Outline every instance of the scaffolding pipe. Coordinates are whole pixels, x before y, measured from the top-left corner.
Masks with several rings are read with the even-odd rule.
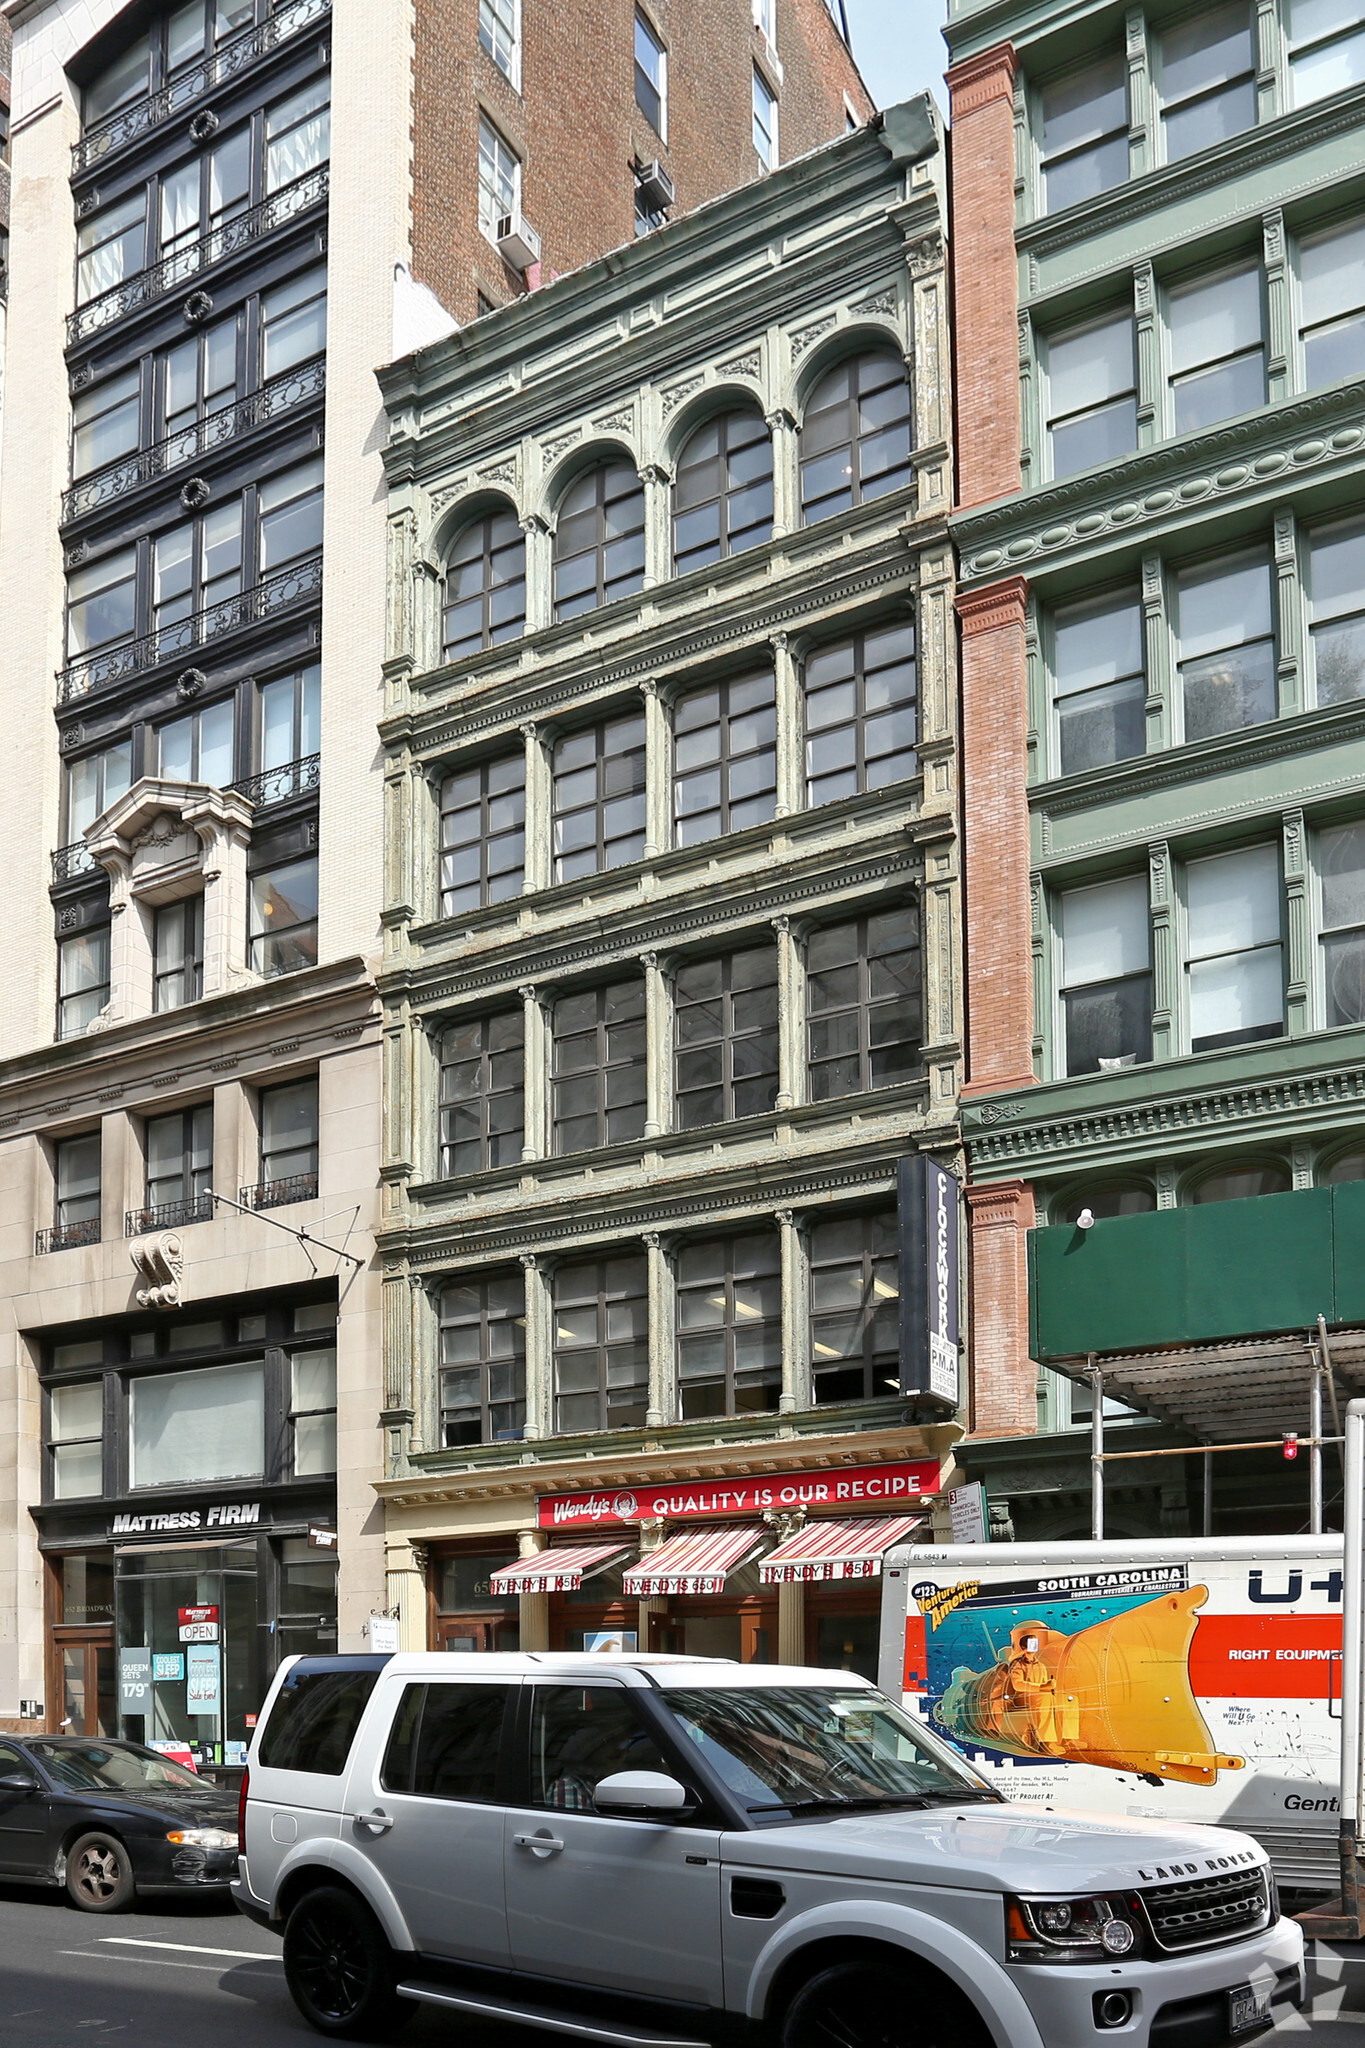
[[[1310,1389],[1310,1434],[1309,1457],[1310,1495],[1310,1534],[1321,1535],[1323,1528],[1323,1461],[1322,1438],[1323,1398],[1322,1374],[1319,1369],[1312,1373]]]
[[[1218,1453],[1268,1448],[1284,1451],[1284,1437],[1270,1439],[1199,1446],[1177,1446],[1116,1453],[1104,1452],[1099,1454],[1101,1463],[1130,1459],[1169,1457],[1187,1458],[1193,1449],[1201,1449],[1206,1458]],[[1343,1439],[1328,1435],[1319,1439],[1322,1444],[1340,1443]],[[1312,1439],[1299,1438],[1299,1446],[1303,1448],[1311,1445]]]
[[[1213,1533],[1213,1510],[1212,1487],[1213,1468],[1209,1450],[1205,1448],[1202,1461],[1202,1533],[1204,1537],[1211,1537]]]
[[[1092,1395],[1091,1438],[1092,1482],[1092,1541],[1102,1541],[1104,1537],[1104,1390],[1103,1373],[1096,1363],[1095,1354],[1091,1353],[1087,1359]]]

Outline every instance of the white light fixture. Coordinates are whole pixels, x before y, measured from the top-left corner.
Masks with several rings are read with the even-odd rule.
[[[1084,1207],[1079,1213],[1076,1219],[1076,1227],[1083,1231],[1088,1231],[1094,1224],[1096,1220],[1092,1210],[1088,1207]]]

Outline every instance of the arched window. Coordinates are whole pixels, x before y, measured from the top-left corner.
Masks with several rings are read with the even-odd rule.
[[[1282,1167],[1262,1163],[1242,1161],[1217,1170],[1198,1182],[1191,1192],[1190,1200],[1197,1204],[1258,1197],[1290,1191],[1290,1177]]]
[[[773,448],[766,423],[759,413],[746,408],[710,419],[693,433],[682,448],[675,477],[673,530],[674,566],[678,574],[739,553],[770,538],[773,518]]]
[[[642,589],[644,569],[644,490],[637,472],[629,462],[622,460],[599,465],[578,478],[561,502],[555,531],[553,557],[555,618],[560,621]]]
[[[809,524],[890,492],[911,475],[911,400],[904,363],[890,350],[878,350],[841,362],[816,384],[806,404],[800,439],[802,523]]]
[[[1335,1159],[1319,1176],[1319,1184],[1338,1185],[1365,1179],[1365,1150],[1357,1149]]]
[[[1079,1215],[1087,1209],[1096,1220],[1114,1218],[1152,1212],[1157,1207],[1154,1192],[1146,1187],[1110,1183],[1084,1189],[1070,1196],[1058,1209],[1053,1220],[1059,1223],[1074,1223]]]
[[[444,659],[451,661],[520,636],[525,628],[526,596],[525,543],[517,518],[511,507],[502,507],[473,520],[458,533],[447,560],[443,636]]]

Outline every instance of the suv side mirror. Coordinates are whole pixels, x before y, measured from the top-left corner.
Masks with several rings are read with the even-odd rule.
[[[658,1772],[638,1770],[615,1773],[602,1779],[594,1789],[594,1805],[599,1813],[610,1816],[664,1820],[681,1819],[694,1810],[684,1785],[671,1776]]]
[[[12,1770],[0,1776],[0,1793],[28,1793],[37,1789],[36,1778],[21,1771]]]

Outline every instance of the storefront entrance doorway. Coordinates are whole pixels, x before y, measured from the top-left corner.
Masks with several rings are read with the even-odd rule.
[[[746,1663],[770,1663],[776,1660],[777,1614],[775,1602],[728,1612],[676,1607],[669,1615],[654,1619],[654,1648],[669,1652],[728,1659]]]
[[[113,1629],[58,1629],[54,1630],[54,1650],[59,1663],[60,1732],[68,1734],[111,1737],[117,1733],[117,1701]]]
[[[115,1590],[121,1733],[129,1739],[155,1745],[187,1744],[198,1763],[240,1763],[249,1734],[245,1716],[258,1708],[262,1693],[257,1606],[258,1576],[257,1544],[253,1541],[235,1545],[126,1550],[116,1553]],[[136,1678],[149,1669],[150,1681],[139,1694]]]

